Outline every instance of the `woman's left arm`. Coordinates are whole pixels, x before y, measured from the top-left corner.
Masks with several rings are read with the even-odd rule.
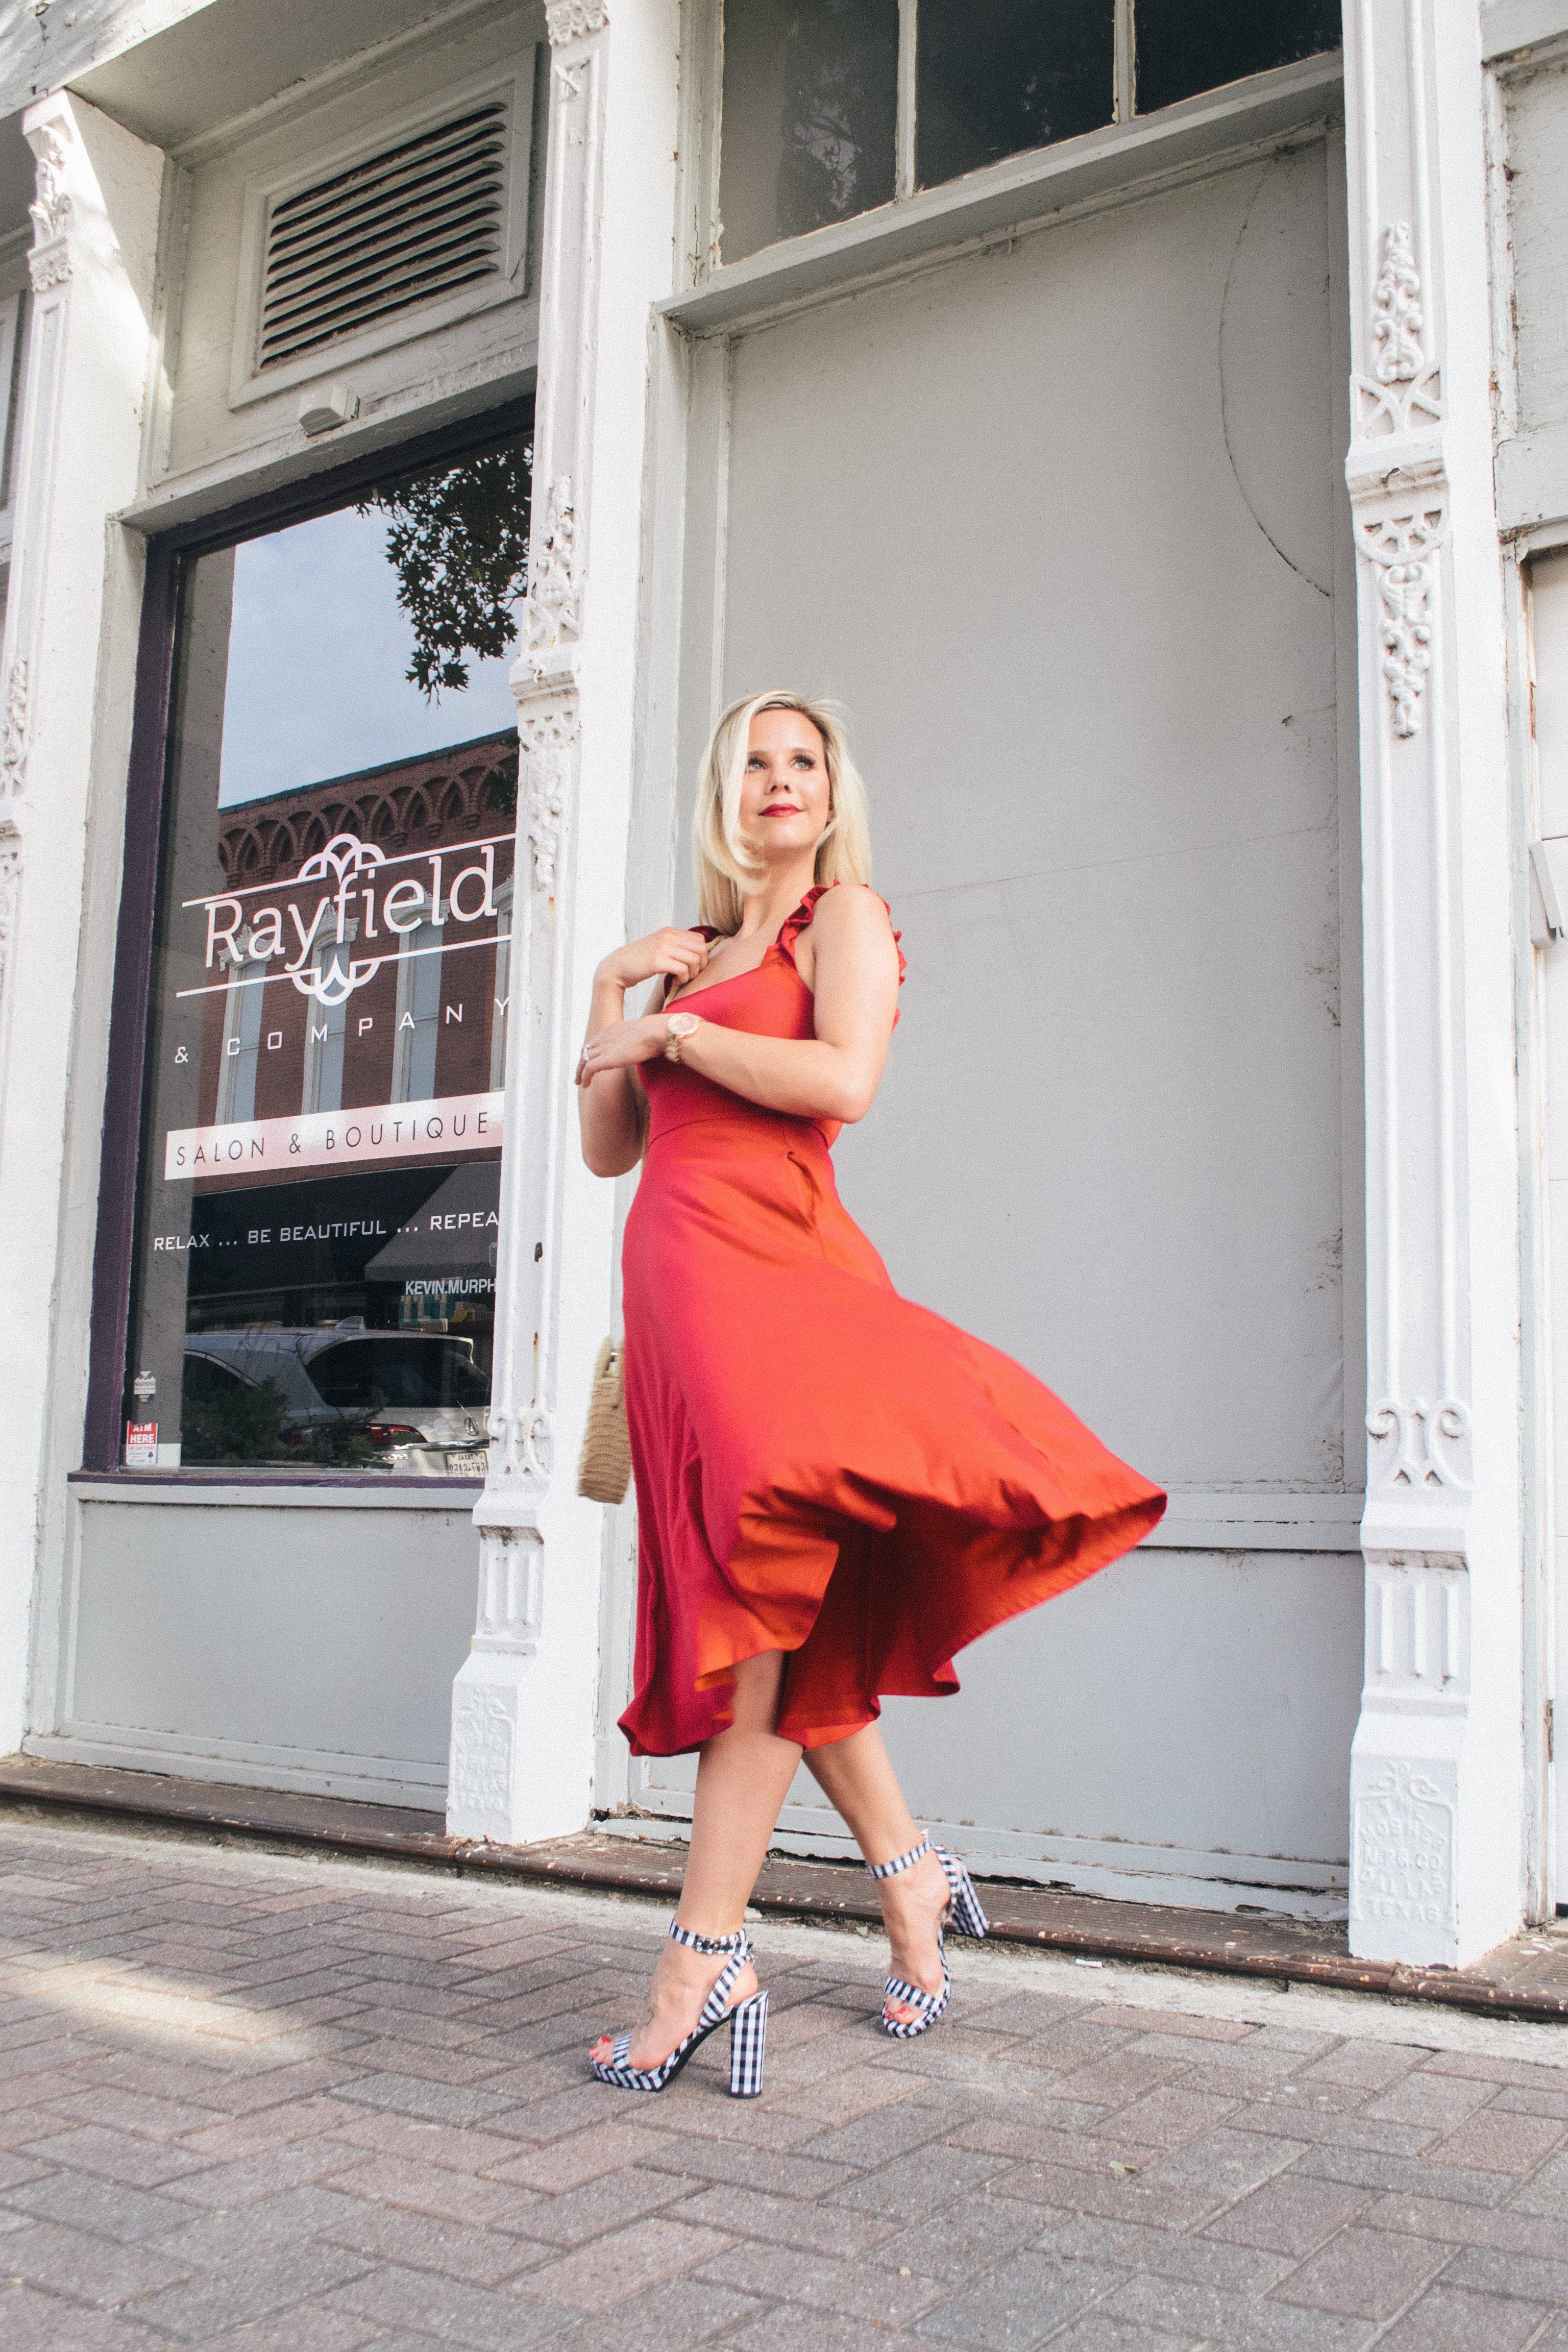
[[[708,1020],[680,1044],[682,1064],[750,1101],[786,1116],[857,1122],[869,1109],[883,1074],[897,1009],[899,956],[886,907],[868,887],[843,885],[818,899],[811,929],[816,1037],[809,1040],[781,1039],[723,1027]],[[584,1074],[643,1062],[664,1051],[668,1037],[664,1013],[616,1024],[599,1033],[584,1051]],[[677,1008],[701,1014],[700,992]]]

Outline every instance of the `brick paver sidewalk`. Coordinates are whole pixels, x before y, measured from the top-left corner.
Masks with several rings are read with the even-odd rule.
[[[916,2044],[889,2042],[871,2024],[882,1948],[821,1928],[763,1926],[758,1959],[774,1999],[765,2096],[731,2103],[717,2036],[668,2094],[644,2099],[585,2081],[582,2051],[599,2028],[634,2016],[661,1926],[646,1906],[13,1820],[0,1823],[0,2343],[6,2352],[154,2352],[172,2344],[246,2352],[412,2352],[454,2347],[668,2352],[700,2343],[738,2352],[931,2352],[942,2346],[1092,2352],[1568,2352],[1568,2028],[1506,2025],[1364,2001],[990,1954],[960,1944],[952,2020]]]

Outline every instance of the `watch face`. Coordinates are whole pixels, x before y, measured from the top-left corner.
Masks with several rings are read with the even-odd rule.
[[[699,1017],[686,1013],[677,1013],[670,1016],[668,1026],[671,1034],[681,1037],[690,1036],[700,1024]]]

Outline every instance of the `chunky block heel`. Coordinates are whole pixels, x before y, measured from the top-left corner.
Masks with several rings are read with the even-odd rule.
[[[950,1925],[955,1932],[977,1940],[984,1937],[988,1930],[988,1920],[980,1903],[972,1880],[964,1865],[946,1851],[939,1847],[934,1850],[948,1879],[951,1894]]]
[[[752,1948],[743,1928],[724,1938],[702,1937],[672,1921],[668,1932],[671,1939],[702,1954],[729,1956],[701,2009],[696,2027],[657,2069],[635,2069],[628,2063],[631,2032],[616,2038],[608,2063],[589,2059],[590,2070],[596,2079],[613,2086],[647,2093],[661,2092],[676,2076],[700,2044],[727,2021],[731,2027],[731,2094],[736,2096],[756,2096],[762,2089],[768,1995],[763,1991],[733,2004],[729,1997],[752,1957]]]
[[[986,1935],[989,1924],[965,1866],[955,1857],[923,1837],[914,1848],[888,1863],[866,1867],[875,1881],[903,1874],[934,1851],[949,1884],[950,1900],[937,1932],[943,1981],[940,1992],[931,1992],[889,1975],[885,1980],[881,2021],[886,2033],[895,2038],[917,2038],[939,2020],[951,1999],[952,1981],[945,1957],[944,1927],[978,1940]],[[904,2021],[889,2016],[889,2006],[913,2008],[918,2014]]]
[[[759,2096],[763,2086],[768,2003],[768,1995],[765,1990],[740,2003],[731,2012],[731,2095],[739,2099]]]

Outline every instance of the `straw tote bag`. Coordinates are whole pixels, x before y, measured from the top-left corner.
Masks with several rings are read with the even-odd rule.
[[[623,1347],[608,1337],[598,1352],[593,1381],[585,1430],[578,1468],[577,1487],[580,1496],[604,1504],[617,1505],[624,1501],[630,1479],[631,1458],[625,1402]]]

